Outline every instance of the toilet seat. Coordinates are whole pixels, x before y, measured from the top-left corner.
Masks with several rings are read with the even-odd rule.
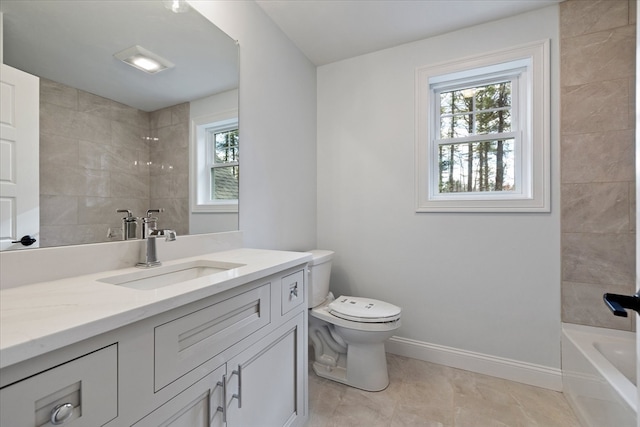
[[[349,329],[377,332],[394,330],[400,327],[400,319],[394,321],[381,323],[373,323],[357,322],[340,318],[328,312],[327,305],[322,305],[324,306],[317,307],[310,310],[309,315],[333,325]]]
[[[330,314],[343,319],[356,322],[371,323],[381,323],[397,321],[400,318],[401,308],[386,302],[368,298],[364,298],[345,296],[341,296],[328,304],[327,310]]]
[[[375,306],[383,307],[383,303],[395,308],[390,312],[395,312],[397,309],[397,314],[390,316],[375,317],[366,319],[368,321],[362,321],[363,317],[355,317],[348,314],[343,314],[334,312],[330,312],[329,308],[332,302],[344,300],[343,296],[335,300],[328,299],[321,305],[310,310],[309,315],[331,324],[345,328],[364,331],[387,331],[394,330],[400,327],[400,308],[384,302],[363,298],[357,298],[355,299],[367,301],[369,303],[373,301]],[[360,320],[353,320],[344,318],[349,316]],[[374,315],[379,315],[377,310]],[[340,311],[348,311],[348,309],[344,309]],[[384,313],[389,314],[386,310]],[[346,297],[347,298],[355,298],[353,297]]]

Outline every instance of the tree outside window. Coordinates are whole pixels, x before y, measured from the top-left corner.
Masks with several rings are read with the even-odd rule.
[[[445,90],[438,92],[440,133],[438,142],[439,172],[439,193],[502,191],[515,191],[514,160],[514,149],[515,139],[512,130],[512,81],[502,81],[495,83],[452,90]]]
[[[210,178],[211,200],[238,200],[239,178],[238,153],[238,129],[232,129],[218,132],[214,130],[210,132],[211,143],[212,145],[210,163]]]

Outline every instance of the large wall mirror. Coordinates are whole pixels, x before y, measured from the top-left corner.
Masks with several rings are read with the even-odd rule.
[[[133,217],[144,217],[148,210],[158,209],[158,227],[177,230],[178,235],[238,230],[238,121],[239,59],[237,43],[184,1],[46,0],[3,0],[0,6],[3,19],[3,64],[39,78],[39,160],[36,165],[16,164],[17,171],[28,169],[31,178],[39,181],[39,222],[36,248],[115,241],[124,239],[122,210],[130,210]],[[167,69],[156,71],[149,59],[161,61]]]

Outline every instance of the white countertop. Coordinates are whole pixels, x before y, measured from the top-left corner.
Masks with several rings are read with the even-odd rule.
[[[250,249],[236,249],[164,262],[163,267],[195,260],[210,260],[240,264],[244,266],[207,276],[201,277],[178,284],[151,290],[138,290],[98,281],[111,276],[142,271],[134,267],[21,286],[0,291],[0,368],[5,367],[135,322],[169,310],[233,288],[307,262],[311,260],[311,253]]]

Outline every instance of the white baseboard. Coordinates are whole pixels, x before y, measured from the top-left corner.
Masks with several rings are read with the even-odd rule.
[[[394,354],[465,370],[558,391],[562,391],[562,376],[561,369],[553,368],[505,358],[434,344],[394,336],[385,343],[386,352]]]

